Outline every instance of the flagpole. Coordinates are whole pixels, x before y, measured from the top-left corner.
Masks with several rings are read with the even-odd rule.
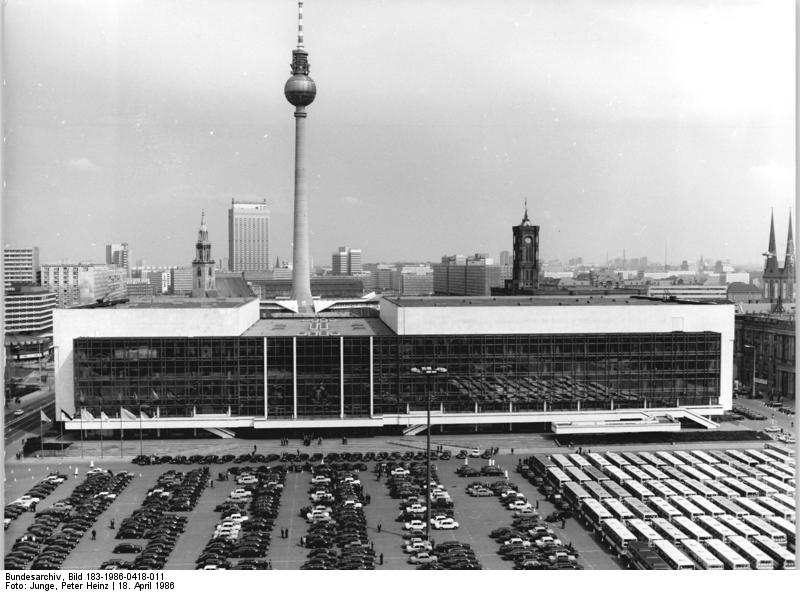
[[[43,423],[41,413],[43,413],[44,412],[40,410],[40,456],[43,457]]]
[[[80,422],[81,444],[81,458],[85,457],[84,456],[84,443],[83,422],[83,407],[81,407],[80,412]]]
[[[138,406],[139,410],[139,423],[140,431],[139,429],[140,443],[140,455],[144,456],[143,455],[143,446],[142,425],[142,411],[140,402]]]
[[[121,459],[124,455],[123,450],[123,432],[124,434],[123,426],[123,422],[122,405],[120,405],[120,451]]]
[[[102,408],[101,406],[100,413],[100,458],[102,459],[104,454],[103,453],[103,414],[104,413]]]

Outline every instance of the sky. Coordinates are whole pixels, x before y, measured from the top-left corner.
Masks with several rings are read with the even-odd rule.
[[[795,202],[795,9],[792,0],[584,0],[501,1],[307,0],[304,7],[305,43],[318,96],[308,109],[306,165],[310,206],[311,253],[316,265],[330,264],[330,254],[342,245],[362,249],[364,261],[438,261],[443,254],[510,251],[512,226],[520,222],[526,198],[531,222],[540,226],[541,258],[603,262],[623,255],[673,263],[705,257],[758,266],[767,247],[770,213],[774,208],[779,256],[784,252],[789,213]],[[205,213],[214,257],[227,257],[227,210],[232,199],[266,199],[271,211],[271,257],[291,260],[294,139],[293,109],[282,95],[296,41],[296,1],[287,0],[6,0],[4,30],[5,192],[3,206],[3,242],[14,247],[39,246],[41,262],[104,260],[104,244],[128,241],[132,260],[144,259],[147,265],[185,265],[191,261],[202,209]]]

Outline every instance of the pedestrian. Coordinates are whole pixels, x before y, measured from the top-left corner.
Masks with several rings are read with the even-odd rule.
[[[563,517],[562,518],[561,528],[564,529],[565,527],[566,519],[567,518]]]
[[[539,500],[536,500],[535,509],[538,510],[539,508]]]
[[[93,529],[91,532],[91,540],[96,540],[96,530]]]
[[[109,526],[112,531],[115,527],[115,521],[116,520],[112,519],[111,518]]]
[[[257,446],[255,445],[254,444],[253,453],[251,454],[255,455],[257,451]]]
[[[379,564],[382,565],[383,565],[384,561],[384,557],[383,553],[380,553],[379,558]]]
[[[377,532],[380,533],[382,529],[382,525],[383,524],[379,523],[377,525]]]
[[[214,481],[212,480],[210,480],[210,488],[214,488]]]
[[[512,446],[511,451],[511,455],[514,455],[514,449]]]
[[[370,541],[370,549],[373,550],[374,550],[374,542],[372,541]]]

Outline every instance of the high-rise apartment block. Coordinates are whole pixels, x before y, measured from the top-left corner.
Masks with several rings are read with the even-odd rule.
[[[172,271],[168,269],[166,270],[160,270],[152,271],[147,274],[147,278],[150,284],[152,285],[153,293],[157,295],[166,293],[170,290]]]
[[[5,292],[4,330],[6,334],[30,334],[51,333],[53,326],[53,311],[56,306],[56,295],[46,288],[29,284],[15,284]]]
[[[39,284],[39,279],[40,268],[39,261],[39,251],[38,247],[26,248],[14,248],[6,247],[4,250],[4,280],[5,288],[8,289],[11,285],[16,283],[29,284]]]
[[[267,207],[266,200],[259,202],[249,202],[232,200],[228,214],[228,238],[229,242],[228,263],[229,270],[234,272],[253,271],[265,271],[270,269],[270,211]]]
[[[106,245],[106,264],[125,269],[128,274],[130,270],[128,243],[114,243]]]
[[[41,264],[41,284],[56,294],[58,308],[94,303],[100,300],[120,298],[127,294],[125,283],[127,273],[124,269],[96,263],[68,263],[64,264]]]
[[[173,295],[180,296],[185,296],[191,294],[193,282],[193,269],[190,267],[180,267],[172,270],[170,291]]]
[[[480,254],[470,257],[464,257],[460,255],[444,256],[441,263],[433,265],[433,290],[436,295],[469,296],[486,296],[491,295],[491,289],[504,286],[505,280],[510,279],[511,267],[492,264],[491,260]]]
[[[360,249],[351,249],[348,247],[344,246],[339,248],[338,252],[332,253],[332,275],[356,275],[362,273],[363,269],[362,262],[362,253]]]

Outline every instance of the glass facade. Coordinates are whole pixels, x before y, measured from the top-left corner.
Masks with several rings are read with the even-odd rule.
[[[717,404],[720,391],[720,335],[714,332],[642,334],[500,335],[269,337],[256,337],[183,338],[83,338],[75,340],[75,404],[95,413],[122,405],[135,410],[139,402],[157,408],[161,416],[190,416],[195,413],[264,417],[264,354],[266,349],[266,386],[269,418],[292,418],[296,406],[297,417],[369,417],[371,393],[375,415],[425,410],[426,393],[430,390],[434,407],[449,412],[492,412],[661,407]],[[410,367],[422,365],[447,367],[448,374],[430,380],[410,373]]]

